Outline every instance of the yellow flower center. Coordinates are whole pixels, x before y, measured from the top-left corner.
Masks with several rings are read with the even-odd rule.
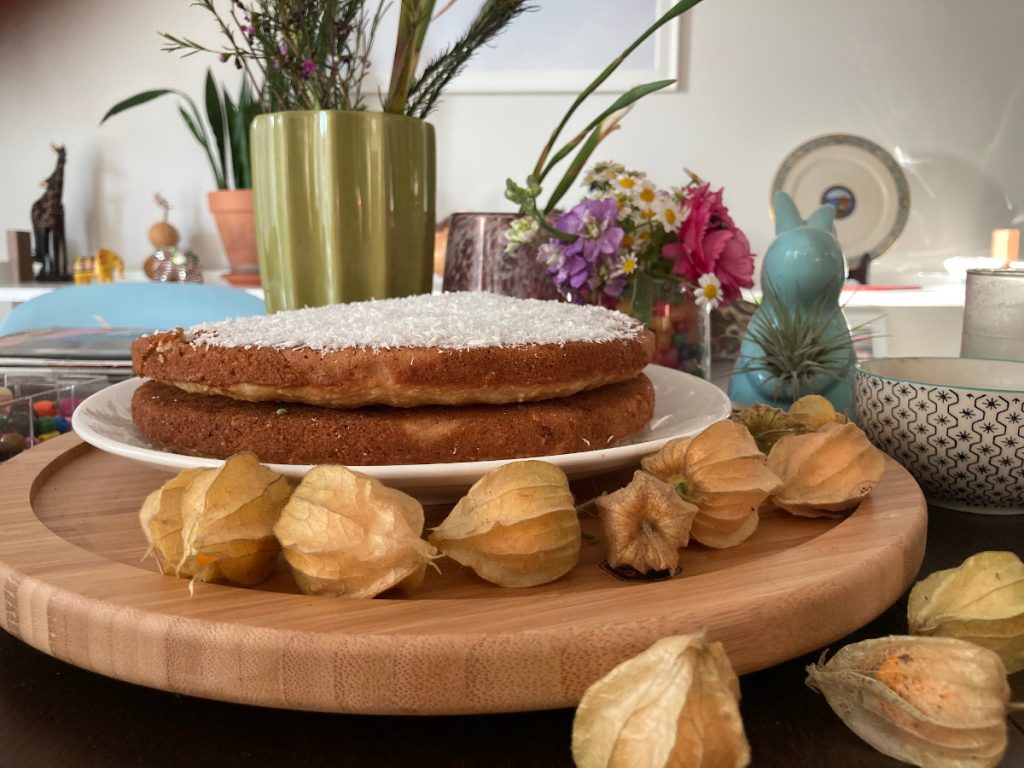
[[[645,202],[649,203],[653,201],[655,197],[655,190],[649,187],[643,189],[639,194],[640,199]]]
[[[667,223],[672,224],[676,223],[676,212],[671,208],[666,208],[664,212],[664,216]]]
[[[635,185],[635,180],[628,177],[620,178],[618,182],[620,186],[626,189],[632,189]]]
[[[634,237],[631,235],[624,235],[622,243],[622,248],[628,249],[632,247],[635,241]]]
[[[637,267],[637,260],[633,257],[628,257],[623,260],[622,265],[622,271],[626,274],[633,274]]]
[[[719,294],[719,290],[717,286],[713,283],[709,283],[702,287],[702,292],[704,297],[710,300],[716,299]]]
[[[655,211],[648,209],[646,209],[640,212],[640,217],[645,220],[649,220],[655,217]]]

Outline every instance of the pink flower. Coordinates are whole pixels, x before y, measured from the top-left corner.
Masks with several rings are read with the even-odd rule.
[[[705,258],[714,264],[713,272],[721,284],[724,303],[729,303],[739,298],[741,288],[749,288],[753,286],[754,263],[748,240],[738,228],[713,230],[705,235],[702,248]]]
[[[672,261],[672,272],[686,278],[694,286],[704,274],[714,274],[721,283],[724,302],[729,303],[740,296],[740,288],[753,286],[753,258],[746,237],[736,226],[723,202],[721,189],[712,192],[708,183],[689,189],[685,202],[691,211],[678,232],[678,242],[666,244],[662,249],[662,256]]]

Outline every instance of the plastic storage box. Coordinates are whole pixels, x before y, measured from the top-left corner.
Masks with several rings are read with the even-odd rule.
[[[94,377],[28,372],[0,373],[0,461],[4,461],[41,442],[72,430],[74,409],[87,397],[112,383],[107,377]]]

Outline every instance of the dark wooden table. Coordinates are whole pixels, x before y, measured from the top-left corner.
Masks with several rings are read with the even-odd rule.
[[[387,717],[353,716],[273,710],[209,701],[147,689],[100,676],[52,659],[0,631],[0,768],[37,768],[198,766],[222,768],[251,765],[296,768],[319,766],[572,766],[570,747],[572,710],[475,717]],[[742,713],[756,768],[879,768],[902,765],[877,753],[845,728],[820,697],[804,685],[804,667],[817,659],[818,652],[742,678]],[[922,575],[959,564],[966,556],[983,550],[1007,549],[1024,556],[1024,517],[978,516],[932,508]],[[906,633],[905,597],[872,623],[832,647],[867,638]],[[1024,767],[1024,715],[1018,712],[1010,726],[1010,745],[1003,767]],[[1016,700],[1024,699],[1024,673],[1011,678]]]

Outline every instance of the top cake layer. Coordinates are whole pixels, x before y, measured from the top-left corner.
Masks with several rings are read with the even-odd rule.
[[[432,404],[509,403],[562,397],[633,377],[650,361],[654,343],[648,330],[628,316],[598,307],[511,298],[484,293],[459,293],[363,302],[224,321],[140,338],[132,346],[135,373],[173,384],[186,391],[221,395],[252,401],[284,401],[348,408],[370,405],[415,406]]]
[[[466,292],[377,300],[281,312],[271,315],[239,318],[192,327],[184,333],[184,339],[194,346],[241,347],[306,348],[324,352],[350,348],[391,349],[403,347],[457,349],[610,341],[636,337],[642,332],[642,326],[626,315],[595,306],[582,306],[558,302],[515,298],[482,292]]]

